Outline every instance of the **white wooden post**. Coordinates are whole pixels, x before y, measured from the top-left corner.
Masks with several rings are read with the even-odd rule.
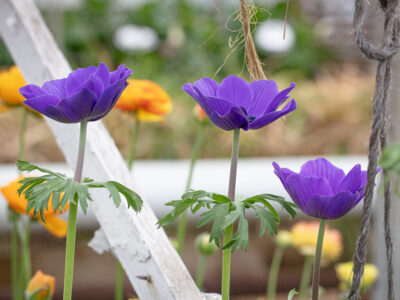
[[[152,210],[145,202],[141,213],[137,215],[133,210],[128,210],[124,201],[118,209],[114,205],[105,192],[97,191],[92,194],[94,200],[92,207],[106,238],[111,250],[121,263],[130,281],[134,287],[139,297],[144,300],[166,300],[170,299],[189,300],[200,300],[208,297],[202,296],[192,279],[188,271],[162,229],[156,229],[156,218]],[[72,70],[59,49],[40,15],[39,11],[32,0],[0,0],[0,33],[14,60],[20,68],[27,82],[40,85],[49,80],[64,77]],[[100,181],[111,180],[116,180],[134,189],[134,185],[125,163],[114,143],[101,121],[90,123],[88,129],[87,151],[84,167],[84,175]],[[45,118],[54,135],[59,146],[63,152],[69,165],[73,166],[76,159],[78,136],[78,125],[62,124]],[[153,186],[158,186],[156,181]]]

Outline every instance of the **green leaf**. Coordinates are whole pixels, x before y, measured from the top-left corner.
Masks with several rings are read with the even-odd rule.
[[[279,223],[279,219],[277,219],[275,215],[268,211],[264,208],[258,205],[252,205],[251,207],[255,210],[256,214],[255,216],[260,220],[260,231],[259,235],[260,237],[264,235],[266,229],[269,233],[272,237],[272,235],[277,233],[277,224]]]
[[[291,290],[290,291],[288,295],[288,300],[292,300],[295,295],[299,293],[295,290],[297,289],[293,289]]]
[[[202,214],[200,220],[197,225],[197,227],[201,227],[210,222],[214,219],[210,235],[210,241],[214,241],[214,243],[220,248],[220,238],[221,234],[224,234],[223,229],[224,220],[230,209],[231,203],[222,203],[215,206],[208,211]]]
[[[194,204],[196,203],[196,200],[191,199],[188,199],[184,200],[177,200],[169,202],[165,205],[170,206],[174,206],[174,209],[164,217],[162,218],[157,222],[158,228],[168,225],[175,221],[181,214]]]
[[[110,194],[110,196],[113,200],[116,207],[120,207],[119,206],[121,202],[121,198],[118,190],[113,184],[109,182],[105,182],[104,185],[105,188],[107,188]]]
[[[232,247],[232,252],[234,252],[238,250],[243,246],[244,250],[247,251],[249,242],[248,223],[245,216],[242,214],[240,217],[239,222],[238,229],[236,233],[233,237],[228,243],[224,245],[223,249],[226,249]]]
[[[216,202],[221,203],[231,203],[231,200],[227,197],[223,195],[219,194],[214,194],[216,193],[212,194],[212,200],[213,198]]]

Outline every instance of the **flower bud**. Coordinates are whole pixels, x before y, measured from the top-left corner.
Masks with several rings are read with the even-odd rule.
[[[292,236],[290,232],[286,230],[282,230],[277,233],[276,240],[277,245],[282,248],[287,248],[291,246],[292,244]]]
[[[200,105],[197,104],[194,109],[194,113],[197,119],[201,122],[202,122],[207,119],[207,115],[206,114],[200,106]]]
[[[26,291],[27,298],[31,300],[50,300],[54,293],[55,279],[53,276],[47,275],[42,272],[39,269],[31,279],[28,284]]]
[[[202,234],[198,235],[195,241],[195,246],[197,250],[197,251],[206,256],[212,255],[219,249],[215,244],[214,242],[210,242],[209,240],[210,238],[210,234],[208,233],[200,233]]]

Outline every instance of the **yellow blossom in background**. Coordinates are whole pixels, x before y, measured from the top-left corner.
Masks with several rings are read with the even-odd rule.
[[[291,230],[292,238],[292,243],[294,247],[298,249],[301,254],[307,256],[313,256],[315,253],[315,249],[317,241],[319,226],[319,222],[308,222],[302,221],[294,225]],[[322,264],[328,264],[335,261],[339,258],[341,254],[343,249],[342,240],[342,235],[338,230],[332,229],[326,226],[324,239],[322,253]]]
[[[292,235],[290,231],[285,230],[281,230],[277,233],[275,241],[277,245],[282,248],[286,248],[291,246],[293,242],[292,239]]]
[[[157,84],[149,80],[140,80],[128,79],[129,84],[120,97],[115,106],[115,107],[124,111],[135,113],[139,121],[150,122],[159,122],[164,120],[164,115],[168,114],[171,111],[172,105],[169,95]]]
[[[52,202],[50,197],[48,204],[48,208],[44,210],[44,218],[46,222],[43,222],[39,215],[35,217],[49,232],[57,237],[62,238],[66,236],[67,230],[67,222],[64,220],[57,217],[57,215],[61,213],[60,211],[55,212],[52,206]],[[26,209],[28,202],[25,198],[24,193],[19,196],[17,191],[22,184],[18,182],[24,178],[22,176],[16,180],[11,182],[9,185],[1,187],[0,190],[6,200],[11,208],[16,212],[22,214],[26,214]],[[30,211],[29,216],[33,217],[33,211]]]
[[[39,300],[50,300],[54,293],[55,279],[53,276],[52,276],[44,274],[42,271],[38,270],[29,282],[27,288],[26,292],[27,296],[28,299]]]
[[[20,71],[17,66],[13,66],[7,70],[0,71],[0,99],[3,103],[0,106],[0,112],[4,110],[4,106],[10,106],[23,105],[22,103],[25,99],[19,92],[19,88],[26,85],[26,83]]]
[[[337,276],[340,282],[339,288],[344,291],[349,289],[352,285],[353,275],[352,268],[353,270],[353,262],[351,261],[337,264],[335,268]],[[378,270],[376,266],[372,264],[365,264],[363,276],[362,275],[360,290],[365,291],[369,289],[375,281],[378,275]]]

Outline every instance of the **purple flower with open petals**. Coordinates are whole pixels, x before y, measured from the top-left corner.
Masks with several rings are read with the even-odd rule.
[[[336,219],[346,214],[360,202],[364,195],[364,190],[367,180],[367,172],[362,170],[359,164],[355,165],[346,175],[342,169],[336,167],[327,160],[323,158],[309,161],[302,165],[300,173],[296,173],[286,168],[281,168],[277,163],[273,163],[275,173],[281,181],[285,189],[296,204],[307,215],[321,219]]]
[[[193,84],[187,83],[181,88],[188,93],[201,107],[213,123],[217,126],[225,130],[232,130],[241,128],[244,130],[261,128],[296,109],[296,104],[293,99],[280,111],[277,110],[279,106],[285,102],[289,97],[289,93],[295,86],[294,82],[288,88],[280,92],[276,83],[272,80],[260,80],[248,83],[239,77],[231,75],[222,80],[221,85],[209,78],[203,78]]]
[[[132,71],[121,64],[116,71],[110,72],[105,64],[101,63],[98,67],[92,66],[85,68],[80,68],[73,71],[66,78],[48,81],[41,87],[34,85],[27,85],[20,88],[20,92],[27,100],[23,101],[25,105],[54,120],[64,123],[73,123],[80,122],[84,120],[95,121],[102,118],[113,108],[122,92],[128,84],[126,79],[131,75]]]

